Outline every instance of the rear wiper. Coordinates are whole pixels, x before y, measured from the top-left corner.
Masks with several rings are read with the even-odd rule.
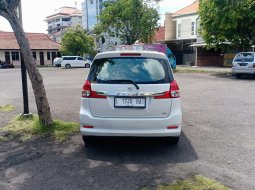
[[[119,83],[124,84],[132,84],[137,88],[135,89],[139,90],[139,87],[135,81],[131,80],[107,80],[106,82],[117,84],[121,84]]]

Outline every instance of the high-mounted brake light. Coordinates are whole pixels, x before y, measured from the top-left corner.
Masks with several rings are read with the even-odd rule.
[[[91,83],[90,82],[86,80],[83,86],[82,91],[82,97],[87,98],[95,98],[102,99],[106,99],[107,97],[102,95],[98,95],[97,92],[93,91],[92,91],[91,87]]]
[[[121,53],[120,56],[141,56],[141,54],[139,53]]]
[[[178,85],[176,81],[175,80],[171,82],[170,85],[170,90],[165,92],[164,94],[159,96],[155,96],[154,99],[161,99],[174,98],[178,98],[180,97],[180,93]]]

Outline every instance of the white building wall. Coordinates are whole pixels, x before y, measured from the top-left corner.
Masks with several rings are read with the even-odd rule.
[[[19,50],[0,50],[0,60],[4,62],[6,61],[5,58],[5,52],[9,52],[10,54],[10,63],[13,63],[14,66],[20,66],[20,54]],[[34,59],[34,63],[37,65],[40,65],[40,52],[43,52],[44,54],[44,65],[52,65],[52,52],[55,52],[57,54],[58,51],[50,50],[46,51],[48,50],[32,50],[32,52],[36,52],[36,59]],[[19,60],[17,61],[12,60],[12,52],[19,52]],[[48,60],[47,53],[48,52],[50,52],[50,60]]]
[[[193,15],[183,16],[176,18],[175,17],[176,23],[176,38],[179,39],[186,39],[197,38],[197,22],[199,15],[197,14],[198,15]],[[194,22],[194,35],[192,35],[192,22]],[[180,32],[180,37],[178,34],[178,29],[179,25],[181,27]]]
[[[5,60],[5,56],[4,51],[0,51],[0,59],[3,63]]]
[[[70,22],[71,26],[75,26],[78,25],[82,26],[82,16],[72,16],[71,19],[71,24]]]

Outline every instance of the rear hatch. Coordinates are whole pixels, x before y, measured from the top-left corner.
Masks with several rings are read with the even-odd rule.
[[[98,117],[131,117],[136,118],[166,117],[170,115],[172,100],[169,96],[170,83],[173,81],[173,77],[172,72],[166,59],[151,58],[139,56],[131,57],[126,55],[118,57],[99,59],[94,61],[89,75],[88,82],[89,80],[91,90],[96,96],[89,98],[90,109],[93,116]],[[168,92],[168,96],[164,95]]]
[[[254,53],[250,52],[240,52],[242,53],[238,53],[235,57],[233,62],[233,66],[235,67],[239,67],[240,69],[251,68],[253,67],[254,59]]]

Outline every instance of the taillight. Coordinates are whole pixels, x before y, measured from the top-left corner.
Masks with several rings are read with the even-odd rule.
[[[86,80],[83,86],[82,91],[82,97],[87,98],[93,98],[106,99],[107,97],[102,95],[98,95],[97,92],[93,91],[92,91],[91,87],[91,83],[90,82]]]
[[[162,95],[158,96],[155,96],[154,99],[161,99],[174,98],[178,98],[180,97],[180,93],[178,85],[176,81],[175,80],[171,82],[170,85],[170,90],[166,92]]]
[[[176,81],[174,80],[170,85],[170,94],[171,98],[179,98],[180,97],[180,93],[178,85]]]
[[[253,68],[255,68],[255,63],[253,63]]]

